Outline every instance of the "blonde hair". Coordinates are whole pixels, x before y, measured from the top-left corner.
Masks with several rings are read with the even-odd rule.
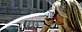
[[[61,1],[56,1],[52,6],[52,10],[55,10],[55,6],[57,8],[57,12],[63,17],[64,17],[64,26],[67,26],[68,28],[78,32],[81,32],[81,23],[82,25],[81,18],[81,13],[82,13],[80,5],[79,4],[76,0],[63,0]],[[61,28],[61,31],[65,29]],[[64,8],[61,7],[65,6],[64,7]],[[80,11],[81,11],[81,12],[80,12]]]

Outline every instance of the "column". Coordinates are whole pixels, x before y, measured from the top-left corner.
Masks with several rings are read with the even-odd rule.
[[[14,0],[10,0],[11,2],[11,8],[14,8]]]
[[[0,9],[1,7],[1,2],[3,1],[0,0]]]
[[[24,8],[23,7],[23,0],[20,0],[20,9]]]
[[[28,5],[28,6],[30,9],[33,8],[33,0],[29,0]]]
[[[33,0],[32,1],[32,9],[33,7]]]
[[[10,8],[10,0],[7,0],[7,8]]]
[[[37,0],[37,9],[40,9],[40,0]]]
[[[43,3],[43,11],[46,11],[46,0],[44,0]]]

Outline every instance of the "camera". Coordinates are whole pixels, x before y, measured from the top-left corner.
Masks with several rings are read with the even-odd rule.
[[[45,12],[45,16],[48,16],[49,19],[52,19],[53,18],[55,13],[51,10],[47,10],[49,11]]]

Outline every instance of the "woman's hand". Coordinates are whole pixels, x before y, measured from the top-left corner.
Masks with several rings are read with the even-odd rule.
[[[42,32],[47,32],[47,30],[51,27],[49,27],[53,22],[54,21],[54,17],[53,19],[48,19],[48,17],[43,18],[45,19],[45,23],[48,24],[46,25],[45,24],[41,31]],[[48,27],[47,25],[48,25],[49,25]]]
[[[43,19],[45,19],[45,23],[50,26],[54,21],[54,18],[50,19],[49,20],[47,16]]]

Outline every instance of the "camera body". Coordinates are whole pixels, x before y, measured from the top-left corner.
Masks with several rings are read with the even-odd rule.
[[[52,19],[53,18],[55,13],[53,11],[49,10],[46,12],[45,11],[45,15],[48,16],[49,19]]]

